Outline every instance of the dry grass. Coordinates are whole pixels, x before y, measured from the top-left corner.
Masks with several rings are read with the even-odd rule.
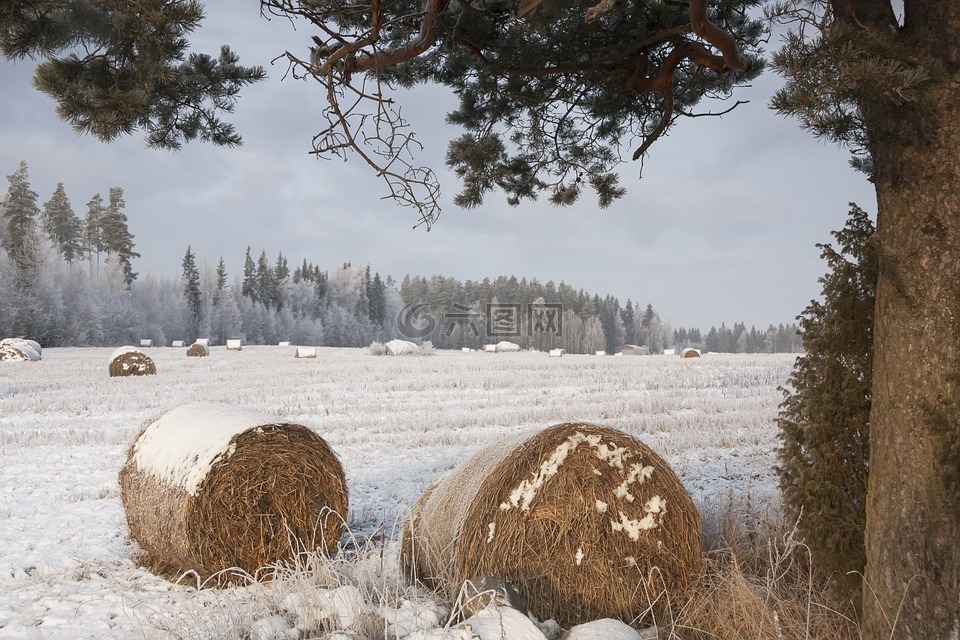
[[[850,608],[831,600],[826,579],[811,566],[808,549],[795,538],[795,531],[780,524],[763,523],[763,532],[728,529],[721,546],[706,552],[706,572],[694,588],[691,599],[674,614],[674,618],[662,625],[660,640],[855,640],[860,637],[856,621],[851,617]],[[727,523],[737,526],[734,514],[727,514]]]

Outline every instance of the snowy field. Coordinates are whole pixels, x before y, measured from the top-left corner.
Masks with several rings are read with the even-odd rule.
[[[492,440],[566,421],[587,421],[622,429],[646,442],[672,465],[701,510],[707,537],[731,504],[742,526],[749,527],[776,511],[774,417],[796,355],[714,355],[684,360],[676,356],[628,357],[567,356],[552,359],[545,353],[437,352],[434,356],[376,357],[361,349],[317,349],[318,359],[294,359],[295,347],[245,347],[239,352],[215,347],[208,358],[186,358],[184,349],[147,349],[157,366],[157,376],[108,378],[107,367],[112,349],[47,349],[40,362],[0,363],[0,639],[149,638],[364,638],[358,618],[335,606],[301,606],[342,597],[364,613],[365,628],[376,627],[378,637],[437,637],[428,630],[445,621],[397,577],[396,560],[400,521],[429,482]],[[227,589],[197,589],[188,581],[177,585],[149,574],[131,561],[137,547],[128,539],[117,479],[128,447],[144,423],[187,401],[228,401],[314,428],[342,458],[350,486],[349,544],[363,551],[340,570]],[[362,571],[359,590],[331,590]],[[308,618],[328,612],[323,635]],[[429,631],[410,636],[417,620]]]

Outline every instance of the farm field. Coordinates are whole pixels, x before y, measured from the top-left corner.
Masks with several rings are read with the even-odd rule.
[[[568,421],[586,421],[620,429],[644,441],[671,464],[702,513],[705,537],[711,537],[721,516],[733,509],[741,526],[750,527],[778,512],[774,473],[777,404],[796,355],[712,355],[686,360],[673,356],[624,357],[568,356],[552,359],[545,353],[437,352],[432,356],[375,357],[365,349],[317,348],[317,359],[294,359],[295,347],[250,346],[234,352],[216,346],[206,358],[187,358],[183,348],[145,349],[157,366],[156,376],[109,378],[106,370],[113,348],[46,349],[40,362],[0,362],[0,638],[317,638],[304,630],[315,627],[303,605],[347,581],[362,584],[363,605],[383,619],[381,637],[406,637],[413,628],[400,623],[400,611],[422,610],[421,628],[442,625],[426,595],[407,589],[398,576],[396,559],[401,520],[428,484],[477,449],[497,439]],[[198,589],[187,580],[175,585],[135,565],[136,545],[128,538],[117,478],[127,450],[144,423],[184,403],[199,400],[230,402],[307,426],[322,436],[340,457],[347,474],[350,504],[348,546],[361,550],[331,577],[331,571],[224,589]],[[351,632],[353,616],[334,613],[320,627]]]

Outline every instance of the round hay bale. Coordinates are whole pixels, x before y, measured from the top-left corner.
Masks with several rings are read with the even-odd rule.
[[[193,343],[187,350],[186,355],[190,357],[202,357],[209,356],[209,348],[206,344],[200,343]]]
[[[22,338],[7,338],[0,341],[0,346],[13,345],[11,346],[20,347],[25,346],[31,349],[35,352],[37,357],[30,359],[39,360],[42,356],[42,349],[39,343],[33,340]]]
[[[564,627],[606,617],[632,622],[652,611],[662,615],[668,606],[677,609],[686,599],[693,581],[703,572],[699,516],[691,499],[666,462],[639,441],[619,431],[597,425],[572,423],[553,426],[529,437],[511,439],[489,445],[430,485],[412,509],[401,536],[401,565],[405,575],[454,597],[462,582],[474,576],[497,576],[512,584],[539,620],[554,618]]]
[[[682,350],[680,354],[681,358],[697,358],[701,357],[700,352],[696,349],[688,347]]]
[[[117,349],[111,356],[109,367],[109,373],[110,377],[138,376],[156,374],[156,367],[151,358],[134,347],[127,346]]]
[[[347,513],[347,485],[341,462],[325,440],[306,427],[229,404],[196,402],[180,406],[145,427],[127,453],[127,460],[120,472],[120,495],[131,536],[145,552],[144,565],[171,578],[193,570],[203,580],[234,567],[253,575],[269,564],[279,564],[303,552],[330,552],[339,543]],[[218,577],[220,583],[233,576]]]
[[[222,584],[234,577],[225,569],[236,568],[255,576],[264,566],[280,564],[299,553],[334,550],[343,531],[348,503],[345,475],[338,457],[322,438],[306,427],[236,406],[217,403],[190,403],[176,408],[144,428],[130,448],[119,477],[122,502],[131,536],[145,552],[142,563],[159,574],[174,577],[193,570],[203,581],[222,572],[215,581]]]
[[[29,361],[35,361],[40,360],[40,356],[29,346],[25,344],[0,344],[0,361],[24,362]]]

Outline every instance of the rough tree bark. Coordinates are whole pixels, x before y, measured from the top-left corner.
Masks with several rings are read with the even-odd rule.
[[[953,424],[951,431],[960,436],[949,402],[957,399],[960,368],[960,74],[960,3],[953,0],[905,0],[905,32],[923,36],[918,47],[942,64],[946,72],[932,90],[938,116],[927,125],[927,138],[906,143],[873,142],[878,215],[876,246],[881,263],[877,294],[870,448],[870,473],[867,506],[863,639],[957,640],[960,629],[960,497],[945,486],[944,435],[932,425],[937,414]],[[862,10],[889,2],[834,1],[834,9],[855,4]],[[868,131],[873,124],[864,110]]]

